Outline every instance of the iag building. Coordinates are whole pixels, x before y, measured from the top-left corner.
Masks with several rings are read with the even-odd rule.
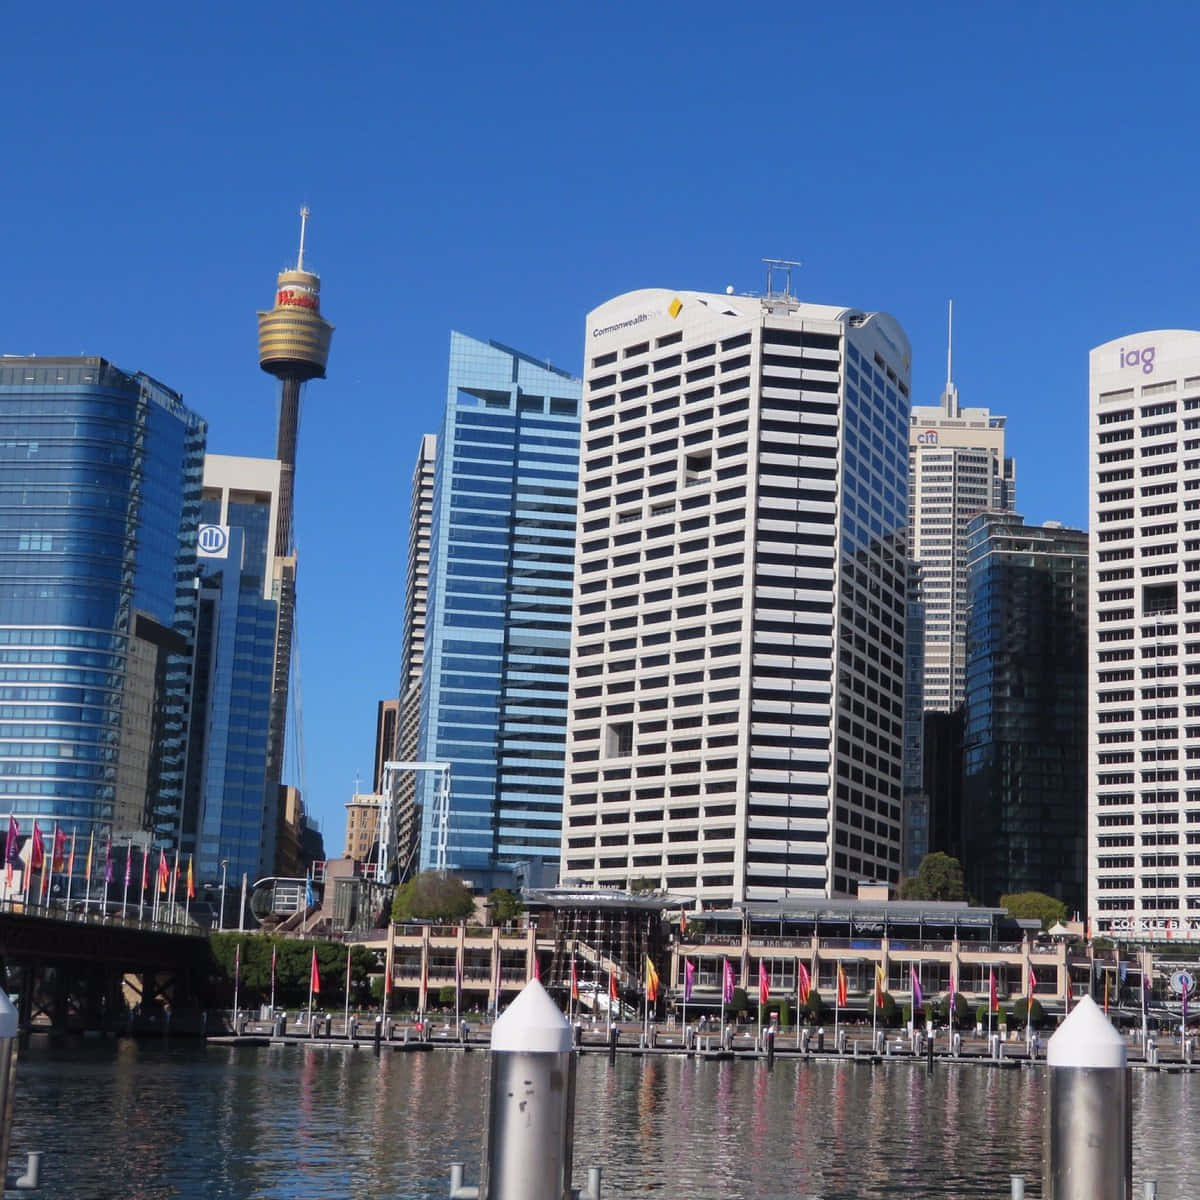
[[[1096,347],[1090,354],[1090,526],[1092,533],[1089,591],[1088,874],[1089,911],[1094,932],[1126,941],[1200,940],[1200,331],[1159,330],[1131,334]]]
[[[587,316],[562,858],[562,877],[594,886],[670,888],[711,905],[804,896],[851,895],[862,877],[895,882],[900,875],[910,348],[902,328],[889,315],[798,301],[785,291],[749,297],[652,288],[620,295]]]

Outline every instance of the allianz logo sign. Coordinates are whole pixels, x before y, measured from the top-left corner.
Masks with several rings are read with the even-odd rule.
[[[198,529],[197,540],[198,555],[202,557],[215,557],[222,558],[227,557],[229,542],[229,533],[227,527],[215,524],[201,524]]]

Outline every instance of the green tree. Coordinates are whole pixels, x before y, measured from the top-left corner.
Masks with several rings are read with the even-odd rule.
[[[275,955],[275,1000],[278,1007],[306,1006],[308,1000],[313,950],[317,953],[318,974],[321,987],[319,995],[329,1007],[340,1007],[345,1001],[347,948],[343,943],[273,937],[258,933],[216,933],[210,939],[216,968],[218,992],[231,1004],[236,963],[240,960],[239,983],[239,1005],[255,1006],[269,1001],[271,993],[271,963],[273,950]],[[353,946],[350,952],[350,1004],[361,1007],[370,996],[369,979],[377,965],[375,953],[365,947]]]
[[[1048,929],[1057,922],[1065,921],[1067,914],[1066,906],[1063,902],[1042,892],[1031,891],[1019,893],[1001,895],[999,905],[1006,908],[1014,918],[1036,919],[1041,922],[1043,930]]]
[[[1035,997],[1030,1001],[1024,996],[1014,1001],[1011,1007],[1010,1023],[1018,1028],[1026,1028],[1026,1009],[1028,1003],[1029,1019],[1034,1029],[1041,1029],[1045,1023],[1046,1017],[1043,1007]]]
[[[401,923],[415,918],[438,921],[453,922],[468,919],[474,913],[474,898],[469,887],[458,877],[430,870],[421,873],[398,888],[393,901],[392,921]]]
[[[740,987],[734,987],[731,1001],[725,1007],[725,1015],[727,1019],[731,1017],[744,1015],[749,1009],[749,1000],[746,990]]]
[[[904,900],[949,901],[960,901],[966,898],[962,867],[958,860],[942,852],[936,852],[925,856],[920,865],[917,874],[904,880],[900,889],[900,898]]]
[[[799,1010],[798,1019],[806,1020],[811,1025],[820,1025],[823,1021],[826,1007],[817,989],[813,986],[810,990],[808,997]]]
[[[965,1028],[969,1019],[970,1012],[969,1005],[965,997],[960,993],[956,993],[954,999],[953,1018],[950,1022],[951,1028]],[[934,1022],[940,1024],[946,1024],[950,1017],[948,999],[948,994],[930,1002]]]
[[[885,1028],[894,1028],[900,1025],[903,1014],[890,992],[883,992],[882,1003],[879,1007],[877,1015],[878,1024]]]
[[[520,898],[507,888],[497,888],[488,894],[487,903],[492,924],[505,924],[518,918],[525,911],[525,907]]]
[[[639,877],[630,881],[630,891],[635,894],[639,893],[656,891],[659,887],[659,879],[651,877]]]

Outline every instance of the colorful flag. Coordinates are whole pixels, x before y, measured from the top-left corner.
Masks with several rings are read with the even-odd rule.
[[[798,962],[798,1000],[799,1004],[806,1004],[811,993],[811,981],[809,973],[806,967],[802,962]]]
[[[71,837],[70,849],[67,862],[67,872],[69,877],[73,879],[75,864],[76,842],[76,832],[74,828]]]
[[[89,838],[89,844],[88,851],[85,863],[85,879],[88,883],[89,888],[93,869],[94,847],[94,837],[95,831],[94,828],[90,831]]]
[[[989,968],[989,1011],[992,1013],[998,1013],[999,1009],[997,988],[994,968]]]
[[[684,976],[684,997],[685,1003],[690,1001],[694,984],[695,965],[691,959],[685,959]]]
[[[686,912],[681,909],[679,923],[679,929],[681,936],[685,934],[687,930],[687,921]]]
[[[540,965],[537,954],[535,949],[532,961],[532,967],[533,979],[540,981]]]
[[[149,848],[143,848],[143,862],[141,882],[141,898],[144,902],[145,893],[149,887]]]
[[[610,965],[609,978],[609,995],[610,1001],[617,1001],[619,997],[618,994],[618,987],[614,967]]]
[[[912,1012],[914,1017],[923,1010],[923,998],[919,978],[915,964],[910,964],[910,969],[912,1000]]]
[[[949,976],[948,1006],[950,1019],[953,1019],[953,1014],[955,1006],[956,994],[956,982],[953,970],[951,970]]]
[[[35,819],[33,826],[32,844],[29,868],[32,871],[43,867],[45,858],[43,835]]]
[[[196,896],[193,868],[193,856],[189,855],[187,871],[187,889],[186,894],[188,899],[194,899]]]
[[[839,1008],[847,1006],[847,997],[848,993],[847,980],[844,970],[840,962],[837,968],[836,1005]]]
[[[310,977],[310,990],[315,995],[319,995],[320,989],[320,981],[316,948],[314,947],[312,954]]]
[[[1028,991],[1028,997],[1032,999],[1037,983],[1037,978],[1031,964],[1028,971],[1028,981],[1027,985]]]
[[[767,971],[765,965],[765,960],[760,959],[759,966],[759,998],[760,1006],[767,1004],[770,996],[769,980]]]
[[[14,815],[10,814],[10,818],[5,849],[5,861],[11,867],[20,866],[19,845],[19,828]]]
[[[571,963],[570,984],[570,994],[572,999],[578,1001],[579,997],[579,990],[576,963],[574,955],[572,955]]]
[[[655,967],[649,956],[645,956],[645,984],[647,1001],[653,1003],[658,999],[659,977]]]
[[[305,908],[309,909],[315,906],[315,896],[311,874],[306,872],[305,889]]]
[[[113,867],[111,851],[111,835],[106,837],[105,854],[105,865],[104,882],[110,885],[113,881]]]
[[[54,835],[51,859],[53,872],[63,872],[66,865],[66,835],[65,830],[56,828]]]
[[[722,996],[724,1005],[732,1003],[734,990],[734,979],[730,960],[724,958],[723,973]]]
[[[884,993],[885,991],[882,965],[877,965],[875,971],[875,993],[874,1000],[876,1009],[882,1008],[884,1001]]]
[[[158,869],[158,884],[160,894],[165,894],[167,890],[167,886],[169,878],[169,870],[165,856],[165,849],[160,849],[160,863]]]
[[[131,837],[127,843],[126,859],[123,884],[126,894],[130,885],[132,870],[132,840]]]

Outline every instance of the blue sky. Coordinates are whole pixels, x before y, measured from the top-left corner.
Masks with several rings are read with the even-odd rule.
[[[720,5],[571,4],[317,5],[301,1],[281,8],[240,4],[13,7],[5,14],[5,66],[0,78],[5,168],[0,204],[5,287],[0,296],[0,352],[96,353],[164,380],[208,419],[214,452],[271,455],[277,394],[256,364],[254,310],[270,304],[276,272],[295,257],[299,204],[312,207],[308,261],[322,276],[324,313],[336,326],[328,380],[309,386],[296,477],[306,798],[338,855],[355,771],[370,775],[376,700],[397,691],[409,477],[420,432],[436,429],[444,399],[449,330],[500,340],[579,372],[586,310],[634,287],[760,290],[763,255],[804,260],[792,289],[805,299],[893,312],[913,341],[914,399],[934,404],[944,375],[945,300],[955,298],[955,376],[964,402],[1007,414],[1018,471],[1018,507],[1030,519],[1086,525],[1086,377],[1088,348],[1134,330],[1198,326],[1196,92],[1192,82],[1200,15],[1190,6],[976,4]]]

